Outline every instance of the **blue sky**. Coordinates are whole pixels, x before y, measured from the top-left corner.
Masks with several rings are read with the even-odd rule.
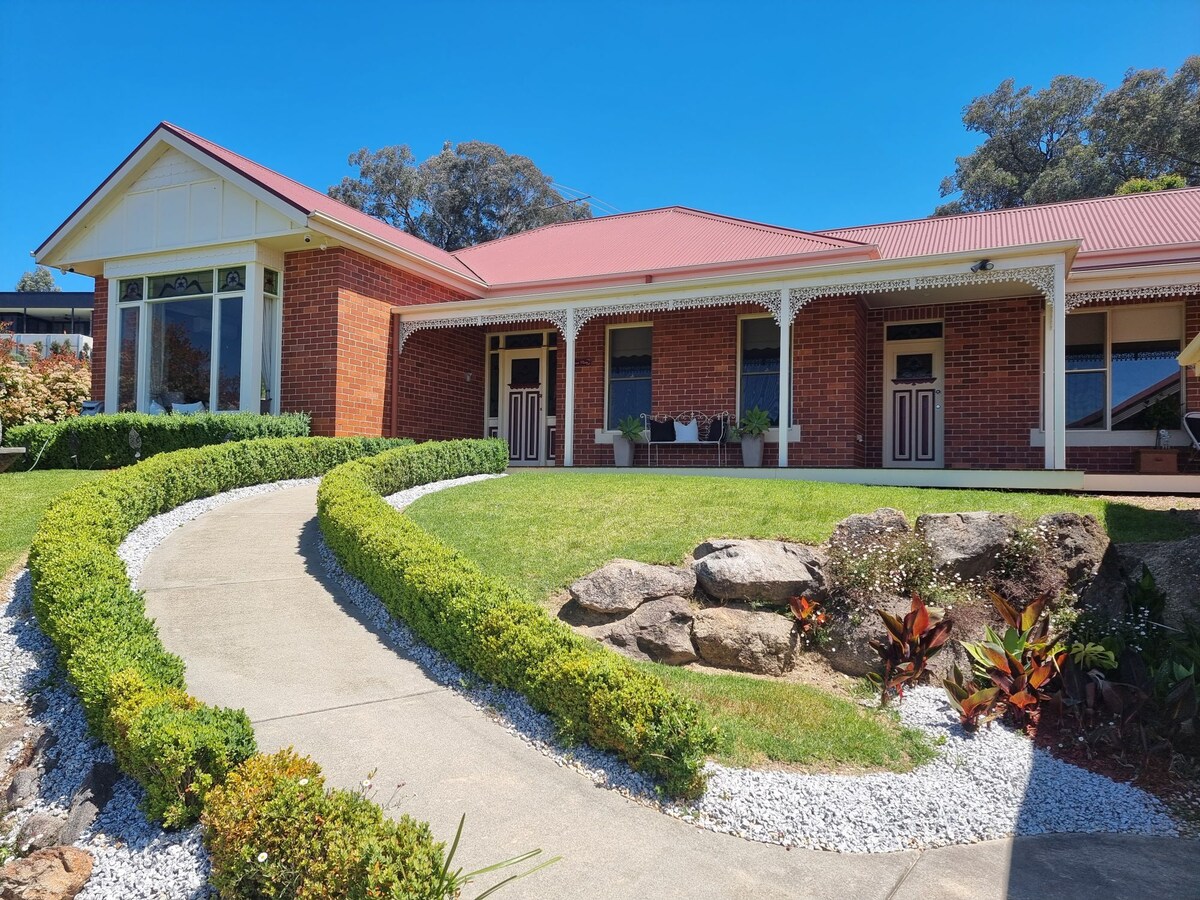
[[[1090,76],[1113,86],[1128,67],[1175,69],[1188,53],[1200,51],[1200,1],[1127,2],[813,3],[447,3],[65,2],[5,0],[0,6],[0,96],[5,122],[0,158],[0,287],[7,290],[32,263],[28,255],[161,119],[176,123],[321,190],[350,172],[345,157],[358,147],[408,143],[422,159],[450,140],[482,139],[527,155],[559,182],[623,211],[678,203],[792,227],[813,229],[925,216],[938,201],[938,182],[978,140],[961,127],[961,107],[1008,76],[1040,88],[1059,72]],[[91,290],[91,279],[65,275],[63,288]]]

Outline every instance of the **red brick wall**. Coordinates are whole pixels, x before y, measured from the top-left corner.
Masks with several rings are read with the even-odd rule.
[[[865,434],[865,404],[864,381],[866,365],[865,307],[856,297],[816,298],[798,312],[793,322],[793,419],[801,427],[801,441],[789,443],[789,465],[794,466],[819,466],[850,467],[863,465],[864,447],[858,436]]]
[[[337,248],[325,251],[314,249],[288,254],[285,262],[283,312],[284,327],[281,407],[286,410],[305,410],[312,414],[314,435],[381,435],[389,428],[393,327],[390,307],[461,299],[465,296],[347,249]]]
[[[399,358],[399,377],[397,435],[423,440],[436,439],[477,438],[484,436],[485,342],[483,330],[476,327],[433,329],[416,332],[409,337]]]
[[[1041,298],[1021,299],[870,310],[867,316],[867,372],[866,403],[868,427],[865,458],[867,466],[881,467],[883,455],[883,370],[885,325],[890,322],[942,319],[944,323],[944,460],[947,467],[1013,469],[1041,467],[1043,450],[1030,447],[1030,429],[1040,427],[1041,379]]]
[[[106,368],[106,353],[108,314],[108,280],[101,276],[95,278],[94,299],[91,327],[93,345],[90,363],[91,367],[91,399],[103,400],[105,396]],[[111,412],[116,410],[105,410]]]

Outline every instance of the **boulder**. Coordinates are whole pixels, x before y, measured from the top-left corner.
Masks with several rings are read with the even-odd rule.
[[[1165,598],[1163,620],[1166,625],[1180,629],[1187,620],[1200,625],[1200,534],[1179,540],[1118,545],[1120,566],[1126,577],[1135,583],[1141,578],[1143,564],[1154,578],[1156,588]]]
[[[934,565],[942,570],[965,580],[988,574],[993,569],[1004,546],[1016,533],[1020,523],[1015,516],[985,512],[965,512],[967,513],[925,514],[917,518],[916,529],[929,548]]]
[[[671,596],[688,596],[695,590],[696,574],[685,568],[660,565],[651,565],[624,559],[617,559],[573,583],[569,589],[570,595],[580,606],[593,611],[609,614],[623,614],[631,612],[648,600]]]
[[[780,675],[789,670],[794,663],[797,644],[795,621],[789,616],[734,607],[715,607],[696,612],[693,624],[693,635],[699,655],[703,661],[712,665],[743,670],[760,674]]]
[[[880,508],[869,514],[854,514],[843,519],[835,528],[830,541],[831,546],[844,550],[853,550],[875,546],[885,543],[893,536],[911,533],[911,527],[903,512],[893,508]]]
[[[1081,516],[1075,513],[1063,512],[1042,516],[1036,523],[1046,543],[1051,563],[1062,570],[1069,585],[1075,585],[1097,574],[1110,542],[1106,531],[1093,515]]]
[[[82,889],[92,874],[93,860],[89,853],[74,847],[59,846],[38,850],[26,857],[11,861],[0,869],[0,900],[72,900]]]
[[[678,666],[698,659],[692,641],[692,623],[694,611],[688,599],[677,596],[670,596],[645,602],[631,614],[614,622],[586,629],[586,633],[634,658],[651,660]]]
[[[39,777],[37,771],[29,766],[24,766],[14,772],[5,796],[7,810],[13,810],[26,806],[37,794],[39,787]]]
[[[815,600],[826,597],[825,556],[817,550],[802,544],[765,540],[729,540],[706,541],[695,549],[693,566],[698,584],[709,596],[719,600],[784,603],[794,596],[807,596]]]
[[[65,817],[60,814],[44,812],[34,812],[21,827],[18,833],[16,845],[22,852],[47,848],[61,843],[59,835],[65,823]]]
[[[95,763],[73,796],[66,823],[59,835],[60,842],[69,844],[78,841],[85,831],[90,828],[99,814],[112,797],[114,786],[120,772],[113,763]]]

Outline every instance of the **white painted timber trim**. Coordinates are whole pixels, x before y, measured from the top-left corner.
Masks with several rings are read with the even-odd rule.
[[[138,256],[106,261],[104,265],[104,277],[110,279],[146,276],[192,270],[256,263],[280,271],[284,268],[284,254],[254,242],[243,242],[216,247],[211,246],[188,250]]]
[[[594,429],[594,445],[612,445],[613,437],[621,432],[614,430]],[[788,429],[788,443],[799,443],[802,438],[802,426],[794,424]],[[779,428],[770,428],[765,435],[765,443],[779,443]],[[682,446],[712,446],[708,444],[682,444]],[[736,439],[727,442],[728,445],[736,445],[740,442]],[[670,444],[660,444],[659,447],[666,447]]]
[[[736,477],[869,485],[985,489],[1054,490],[1080,491],[1084,489],[1084,472],[1061,470],[965,470],[836,468],[786,468],[768,467],[751,469],[734,466],[722,468],[653,467],[638,470],[654,474],[718,477]],[[611,467],[579,467],[572,471],[593,474],[612,474],[617,471]]]
[[[1081,429],[1066,431],[1066,447],[1129,447],[1150,449],[1155,446],[1156,432],[1149,430],[1115,431]],[[1175,429],[1170,431],[1172,447],[1190,447],[1190,441],[1183,429]],[[1045,446],[1045,432],[1040,429],[1030,429],[1029,447],[1038,448]]]

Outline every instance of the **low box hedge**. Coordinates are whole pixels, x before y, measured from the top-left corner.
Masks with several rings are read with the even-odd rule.
[[[534,707],[551,715],[564,738],[615,752],[639,769],[660,778],[669,793],[692,797],[703,790],[702,768],[706,755],[715,748],[716,736],[697,705],[668,690],[656,679],[635,669],[627,660],[578,635],[497,578],[486,576],[465,556],[449,548],[388,505],[383,496],[420,484],[480,472],[500,472],[507,466],[507,445],[493,439],[421,444],[346,463],[325,475],[318,492],[318,519],[326,541],[346,570],[364,582],[394,615],[406,622],[423,640],[466,669],[491,682],[523,693]]]
[[[26,468],[55,469],[65,468],[104,469],[129,465],[161,453],[250,439],[269,438],[308,437],[312,420],[306,413],[288,413],[277,416],[259,415],[252,413],[205,413],[193,415],[154,415],[134,413],[120,413],[108,415],[78,416],[55,423],[14,426],[4,430],[4,444],[25,447],[27,451],[19,466]],[[136,428],[140,439],[140,458],[129,444],[130,430]]]
[[[117,550],[124,536],[147,519],[189,501],[241,487],[286,479],[318,476],[347,461],[410,442],[354,438],[297,438],[243,441],[159,455],[67,492],[48,509],[33,539],[29,559],[35,616],[56,647],[69,680],[77,691],[92,731],[112,745],[119,766],[146,788],[146,813],[172,827],[196,819],[207,790],[254,752],[253,732],[243,711],[211,708],[186,695],[182,661],[165,649],[146,613],[142,594],[132,588]]]

